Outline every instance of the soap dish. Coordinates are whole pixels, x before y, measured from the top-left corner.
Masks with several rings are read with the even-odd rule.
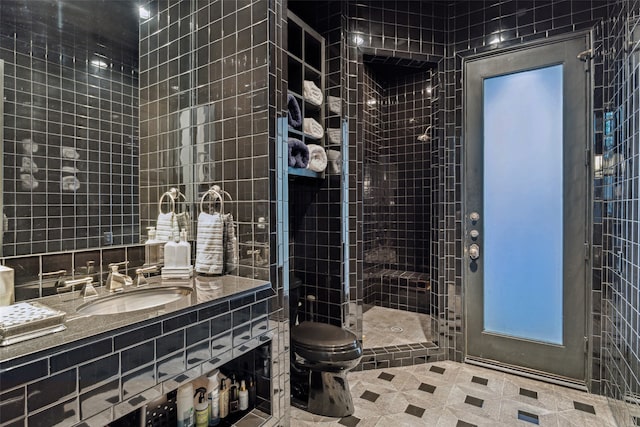
[[[59,331],[65,330],[66,326],[63,324],[66,313],[52,309],[36,302],[23,302],[4,307],[0,307],[0,346],[5,346]]]

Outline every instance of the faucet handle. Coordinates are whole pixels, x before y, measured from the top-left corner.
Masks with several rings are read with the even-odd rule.
[[[129,262],[130,261],[121,261],[123,262],[115,263],[109,263],[108,266],[112,271],[117,271],[120,266],[128,266]],[[114,269],[115,266],[115,270]]]
[[[40,273],[39,275],[41,279],[50,278],[59,278],[68,272],[64,269],[61,269],[61,270],[43,273]]]

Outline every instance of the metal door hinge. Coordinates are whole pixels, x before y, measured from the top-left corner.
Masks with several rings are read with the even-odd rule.
[[[587,354],[588,352],[588,341],[589,343],[588,337],[584,336],[586,337],[582,337],[584,338],[584,353]]]
[[[590,167],[591,163],[591,150],[592,149],[588,148],[586,150],[585,156],[586,155],[585,161],[585,165],[588,167]]]
[[[585,242],[584,244],[585,254],[584,252],[585,260],[589,260],[590,258],[590,247],[589,243]]]

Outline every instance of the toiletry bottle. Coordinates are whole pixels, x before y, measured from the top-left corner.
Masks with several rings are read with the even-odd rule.
[[[194,397],[193,385],[190,383],[179,388],[177,395],[177,427],[194,427],[194,414],[193,395]]]
[[[165,267],[173,268],[178,266],[177,263],[177,253],[178,243],[176,243],[175,238],[172,233],[172,237],[169,238],[169,241],[166,242],[164,246],[164,263]]]
[[[182,229],[180,233],[180,240],[177,246],[176,267],[187,267],[191,265],[191,248],[189,243],[187,240],[187,233],[185,229]]]
[[[254,381],[253,376],[252,375],[249,379],[248,389],[249,397],[249,406],[252,408],[256,406],[256,385]]]
[[[218,426],[220,422],[219,399],[219,388],[218,377],[219,371],[217,370],[207,376],[208,380],[208,384],[207,388],[208,392],[209,408],[209,427],[213,427]]]
[[[196,398],[196,402],[194,406],[195,410],[195,427],[208,427],[209,415],[209,408],[207,394],[207,389],[203,387],[198,387],[194,396]]]
[[[219,395],[219,415],[220,419],[224,418],[228,415],[229,405],[229,392],[226,386],[226,379],[222,379],[221,384]]]
[[[249,407],[249,402],[248,391],[245,384],[245,380],[241,380],[241,383],[239,393],[239,410],[243,411],[248,409]]]
[[[155,227],[147,227],[147,235],[148,237],[145,243],[145,266],[154,265],[162,265],[164,261],[164,242],[160,241],[156,239],[156,232]]]
[[[235,379],[235,373],[232,376],[232,381],[231,385],[229,389],[229,413],[236,413],[239,409],[239,394],[238,385]]]

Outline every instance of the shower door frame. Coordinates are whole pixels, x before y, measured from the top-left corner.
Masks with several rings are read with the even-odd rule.
[[[573,61],[578,62],[584,74],[588,66],[578,60],[572,49],[582,44],[581,52],[589,47],[590,33],[584,32],[467,58],[463,62],[464,90],[464,211],[463,292],[465,328],[465,361],[583,389],[589,376],[588,335],[590,264],[588,255],[590,222],[589,208],[590,194],[589,165],[591,137],[590,126],[591,99],[589,95],[593,80],[586,74],[584,78],[584,98],[577,102],[578,108],[583,107],[583,111],[568,110],[563,100],[563,110],[565,115],[563,130],[563,151],[570,154],[572,159],[580,158],[580,164],[569,163],[570,170],[585,178],[579,192],[579,200],[584,203],[584,209],[575,209],[581,227],[574,227],[567,233],[567,215],[563,213],[563,240],[566,244],[568,238],[581,240],[581,251],[578,255],[565,250],[563,257],[571,265],[563,268],[563,317],[576,307],[578,315],[574,321],[575,331],[570,334],[563,319],[565,341],[559,346],[484,331],[483,239],[482,208],[484,198],[482,176],[483,136],[482,85],[483,79]],[[578,136],[569,140],[566,125],[582,113],[585,121],[578,119],[584,126],[576,132]],[[480,257],[477,263],[469,261],[469,245],[480,242]],[[582,276],[570,286],[567,268],[574,268],[578,262],[583,263],[578,270]],[[564,72],[563,94],[571,93],[564,85],[575,84],[566,76],[573,76],[577,69],[572,64],[570,72]],[[471,211],[480,211],[481,220],[474,225],[470,218]],[[561,359],[558,347],[565,348],[572,361]],[[478,229],[481,235],[477,241],[471,240],[470,229]],[[568,148],[571,141],[584,140],[579,148]],[[480,76],[470,78],[468,69],[470,65]],[[563,200],[567,203],[567,184],[564,183]],[[563,176],[567,176],[567,162],[563,162]]]

